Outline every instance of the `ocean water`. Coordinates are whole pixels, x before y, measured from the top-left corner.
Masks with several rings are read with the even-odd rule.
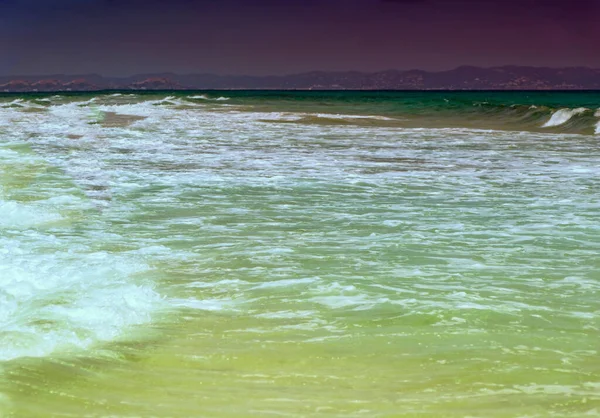
[[[113,92],[98,94],[0,95],[0,417],[529,417],[600,417],[600,93],[400,92]]]

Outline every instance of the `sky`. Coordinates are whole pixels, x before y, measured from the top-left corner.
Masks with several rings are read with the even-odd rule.
[[[600,67],[600,0],[158,0],[0,0],[0,75],[86,74],[95,73],[107,76],[124,76],[142,73],[166,72],[267,75],[296,73],[316,70],[329,71],[348,70],[367,71],[419,69],[438,72],[464,65],[484,66],[517,65],[558,67],[573,66]]]

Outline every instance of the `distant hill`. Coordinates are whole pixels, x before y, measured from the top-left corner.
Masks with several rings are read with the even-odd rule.
[[[0,76],[0,92],[131,90],[243,89],[320,90],[588,90],[600,90],[600,70],[580,67],[562,68],[554,68],[511,66],[484,68],[463,66],[452,70],[439,72],[430,72],[419,70],[398,71],[392,70],[371,73],[355,72],[311,72],[281,76],[240,76],[205,74],[195,74],[181,75],[169,73],[153,74],[144,74],[121,78],[105,77],[96,74],[80,75],[21,76]]]

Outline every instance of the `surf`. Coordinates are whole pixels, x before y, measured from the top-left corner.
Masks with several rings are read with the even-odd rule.
[[[555,112],[551,117],[549,121],[544,124],[543,127],[553,127],[562,125],[569,121],[573,117],[584,113],[590,109],[584,108],[577,108],[575,109],[560,109]]]
[[[144,257],[133,253],[117,253],[101,249],[126,241],[125,237],[112,233],[93,203],[79,189],[68,175],[59,172],[19,140],[7,143],[5,139],[0,146],[0,336],[0,362],[29,357],[45,357],[66,353],[77,354],[103,343],[112,342],[126,334],[131,327],[149,323],[164,302],[148,280],[139,280],[151,270]],[[83,231],[95,224],[103,233],[95,233],[93,228]]]

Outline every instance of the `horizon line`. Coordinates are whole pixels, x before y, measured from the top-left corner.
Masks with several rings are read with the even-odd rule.
[[[64,95],[84,93],[92,93],[96,94],[122,92],[133,92],[136,94],[153,94],[165,92],[172,93],[205,92],[292,92],[337,93],[341,92],[356,93],[375,93],[379,92],[416,93],[434,93],[438,92],[453,93],[493,92],[536,93],[534,92],[542,93],[546,92],[561,93],[585,92],[596,93],[600,92],[600,88],[596,89],[573,88],[571,89],[508,89],[504,88],[492,89],[449,89],[441,88],[419,89],[320,89],[298,88],[294,89],[240,88],[229,88],[217,89],[213,88],[183,89],[138,89],[117,88],[113,89],[83,90],[69,90],[19,91],[0,91],[0,96],[26,94],[38,94],[42,95],[51,94],[59,94]]]

